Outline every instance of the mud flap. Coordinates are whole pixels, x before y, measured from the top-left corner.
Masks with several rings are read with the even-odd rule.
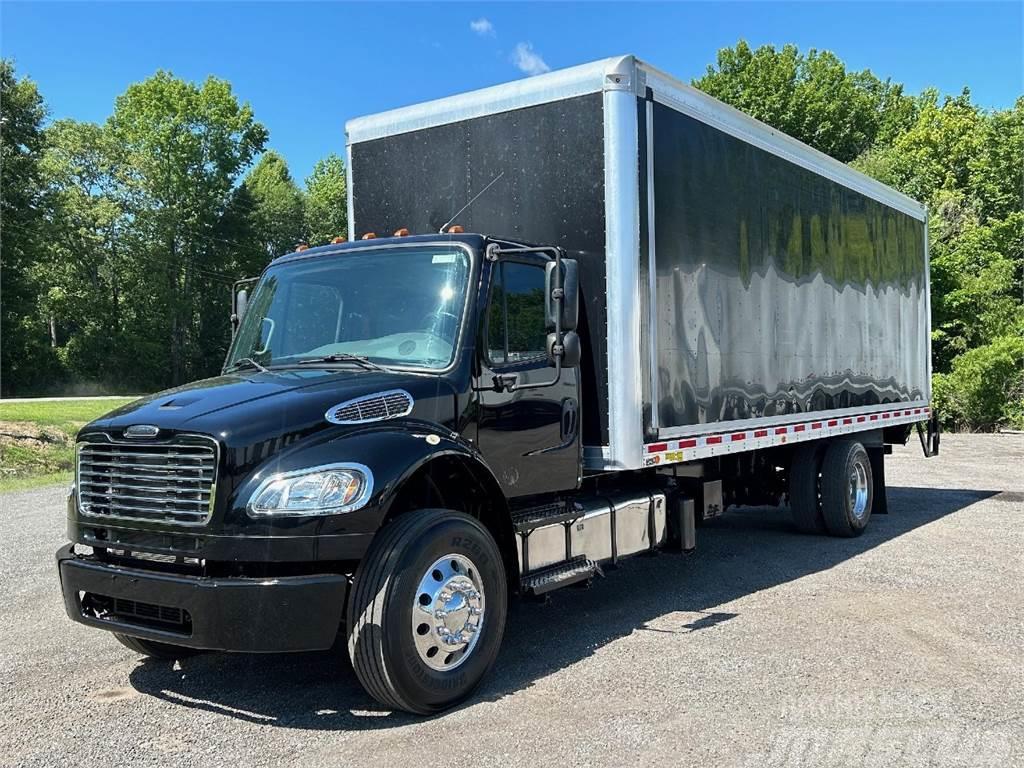
[[[891,452],[891,446],[887,445],[865,447],[870,461],[873,489],[872,514],[888,514],[888,509],[885,477],[884,473],[885,455]]]
[[[939,455],[940,435],[940,424],[937,412],[933,409],[927,422],[917,422],[916,427],[925,457],[933,457]]]

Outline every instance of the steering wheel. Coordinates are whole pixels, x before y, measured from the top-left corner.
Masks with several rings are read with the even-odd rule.
[[[458,324],[458,315],[450,311],[440,311],[427,313],[422,319],[420,324],[426,330],[436,336],[444,338],[449,338],[453,337]]]

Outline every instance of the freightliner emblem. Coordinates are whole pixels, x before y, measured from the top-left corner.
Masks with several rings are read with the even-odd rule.
[[[142,424],[140,425],[132,425],[126,428],[124,432],[125,437],[130,438],[149,438],[157,436],[160,430],[157,426]]]

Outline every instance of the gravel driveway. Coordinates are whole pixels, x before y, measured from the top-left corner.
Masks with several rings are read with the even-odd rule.
[[[547,602],[514,605],[499,662],[474,699],[455,711],[427,720],[382,710],[362,692],[342,653],[265,656],[204,655],[179,664],[142,660],[106,635],[66,619],[52,554],[64,542],[63,487],[0,496],[2,606],[0,760],[5,765],[198,765],[374,765],[386,767],[599,765],[822,766],[1006,766],[1024,763],[1024,436],[947,436],[938,459],[923,460],[916,442],[897,450],[887,466],[891,515],[875,517],[862,538],[845,540],[797,535],[780,510],[736,511],[699,530],[696,554],[636,558],[588,590],[566,589]]]

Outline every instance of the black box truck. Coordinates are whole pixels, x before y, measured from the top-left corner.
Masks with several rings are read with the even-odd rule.
[[[627,55],[353,121],[348,124],[350,241],[296,251],[273,260],[252,288],[235,293],[236,334],[221,375],[147,397],[85,426],[77,438],[77,477],[68,504],[69,543],[56,555],[66,608],[72,620],[111,631],[124,645],[149,656],[174,657],[203,650],[269,652],[315,650],[346,643],[357,677],[388,708],[436,713],[469,695],[498,655],[510,599],[585,583],[637,552],[694,549],[696,525],[734,505],[789,505],[798,530],[855,537],[885,508],[884,456],[916,427],[929,454],[939,446],[930,407],[929,291],[925,211],[918,203]]]

